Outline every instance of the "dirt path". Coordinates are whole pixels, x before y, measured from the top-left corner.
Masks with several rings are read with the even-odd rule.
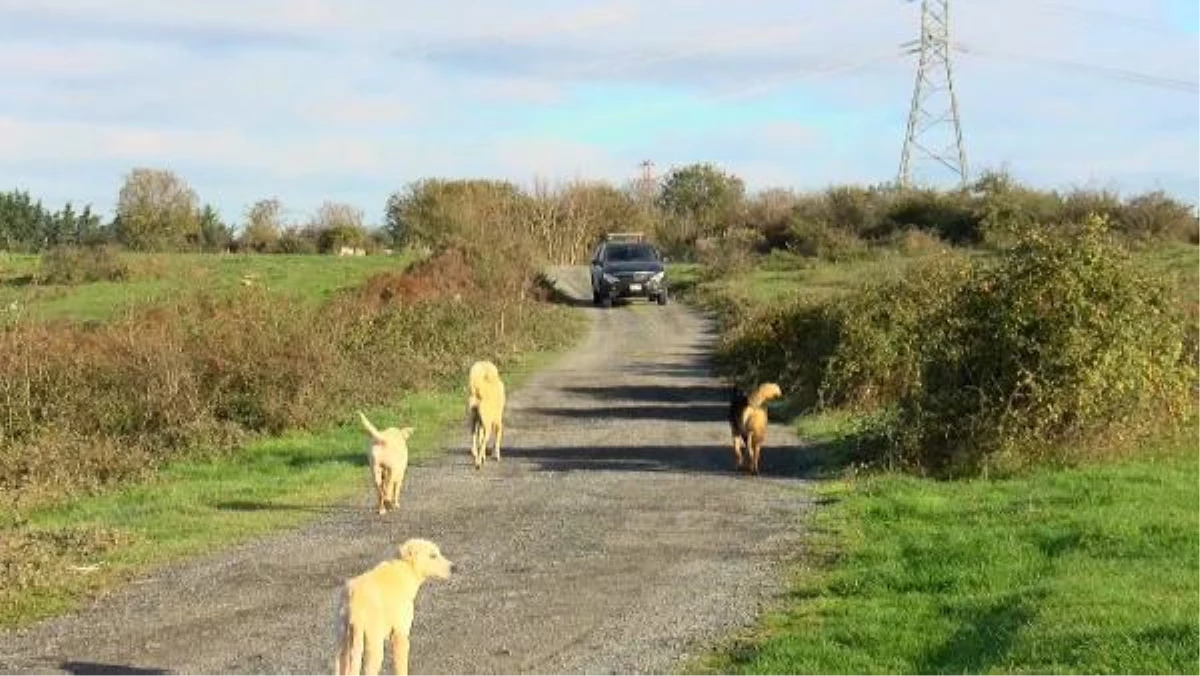
[[[793,478],[805,455],[785,428],[772,429],[761,478],[753,479],[732,473],[725,418],[726,392],[708,374],[705,359],[712,336],[704,320],[682,305],[657,306],[639,303],[610,310],[588,309],[594,325],[588,340],[510,396],[504,460],[472,471],[464,432],[446,441],[454,451],[410,469],[400,511],[381,519],[368,510],[366,486],[361,503],[340,508],[308,527],[158,572],[77,614],[0,636],[0,670],[9,672],[138,673],[331,673],[333,594],[340,582],[392,554],[395,544],[410,536],[431,537],[462,570],[454,581],[427,584],[418,600],[411,659],[412,673],[633,673],[670,671],[681,658],[752,619],[761,601],[782,585],[781,557],[797,545],[797,512],[808,503],[804,481]],[[561,286],[580,299],[587,293],[586,269],[556,270]]]

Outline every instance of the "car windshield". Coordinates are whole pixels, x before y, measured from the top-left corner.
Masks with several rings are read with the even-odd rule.
[[[655,250],[651,246],[643,244],[623,244],[621,245],[609,245],[606,250],[605,259],[609,262],[614,262],[657,261],[658,259]]]

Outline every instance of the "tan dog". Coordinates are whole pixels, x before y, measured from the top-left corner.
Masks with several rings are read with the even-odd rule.
[[[745,467],[751,474],[758,474],[762,447],[766,439],[768,419],[765,403],[782,395],[781,389],[774,383],[765,383],[760,385],[746,398],[735,392],[730,404],[730,422],[733,441],[733,447],[737,468],[742,469],[744,465],[743,448],[747,451],[748,458]]]
[[[488,440],[494,438],[494,457],[498,462],[501,457],[501,444],[503,432],[503,416],[506,400],[505,388],[496,366],[489,361],[478,361],[471,366],[469,373],[468,413],[472,429],[472,452],[475,468],[480,469],[485,459]]]
[[[401,429],[392,427],[381,431],[375,428],[362,412],[359,412],[360,422],[371,438],[368,449],[371,474],[375,485],[378,499],[377,512],[381,515],[397,507],[401,486],[405,476],[408,462],[407,440],[413,432],[412,426]]]
[[[390,640],[394,673],[408,674],[409,638],[414,616],[416,596],[423,582],[430,578],[445,580],[449,578],[454,566],[441,553],[436,544],[424,539],[410,539],[400,546],[398,559],[383,562],[366,572],[345,582],[339,594],[336,620],[338,647],[334,672],[340,676],[360,674],[365,666],[365,674],[380,674],[384,656],[385,642]]]

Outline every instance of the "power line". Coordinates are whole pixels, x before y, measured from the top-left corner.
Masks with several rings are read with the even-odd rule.
[[[921,0],[920,41],[913,50],[919,55],[917,70],[899,171],[898,183],[906,188],[912,184],[912,168],[914,152],[920,153],[925,159],[939,163],[957,175],[960,186],[968,182],[968,170],[957,100],[954,87],[951,54],[949,0]],[[934,130],[946,126],[950,126],[951,142],[943,147],[933,147],[928,140]]]
[[[1164,89],[1188,92],[1200,92],[1200,83],[1193,81],[1154,75],[1120,68],[1027,54],[1023,55],[999,52],[958,45],[957,51],[970,55],[1012,61],[1022,61],[1088,73],[1121,81]]]

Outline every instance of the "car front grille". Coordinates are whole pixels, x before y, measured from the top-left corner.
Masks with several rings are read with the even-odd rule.
[[[621,272],[614,275],[619,279],[626,282],[644,282],[650,279],[653,275],[653,273],[645,272]]]

